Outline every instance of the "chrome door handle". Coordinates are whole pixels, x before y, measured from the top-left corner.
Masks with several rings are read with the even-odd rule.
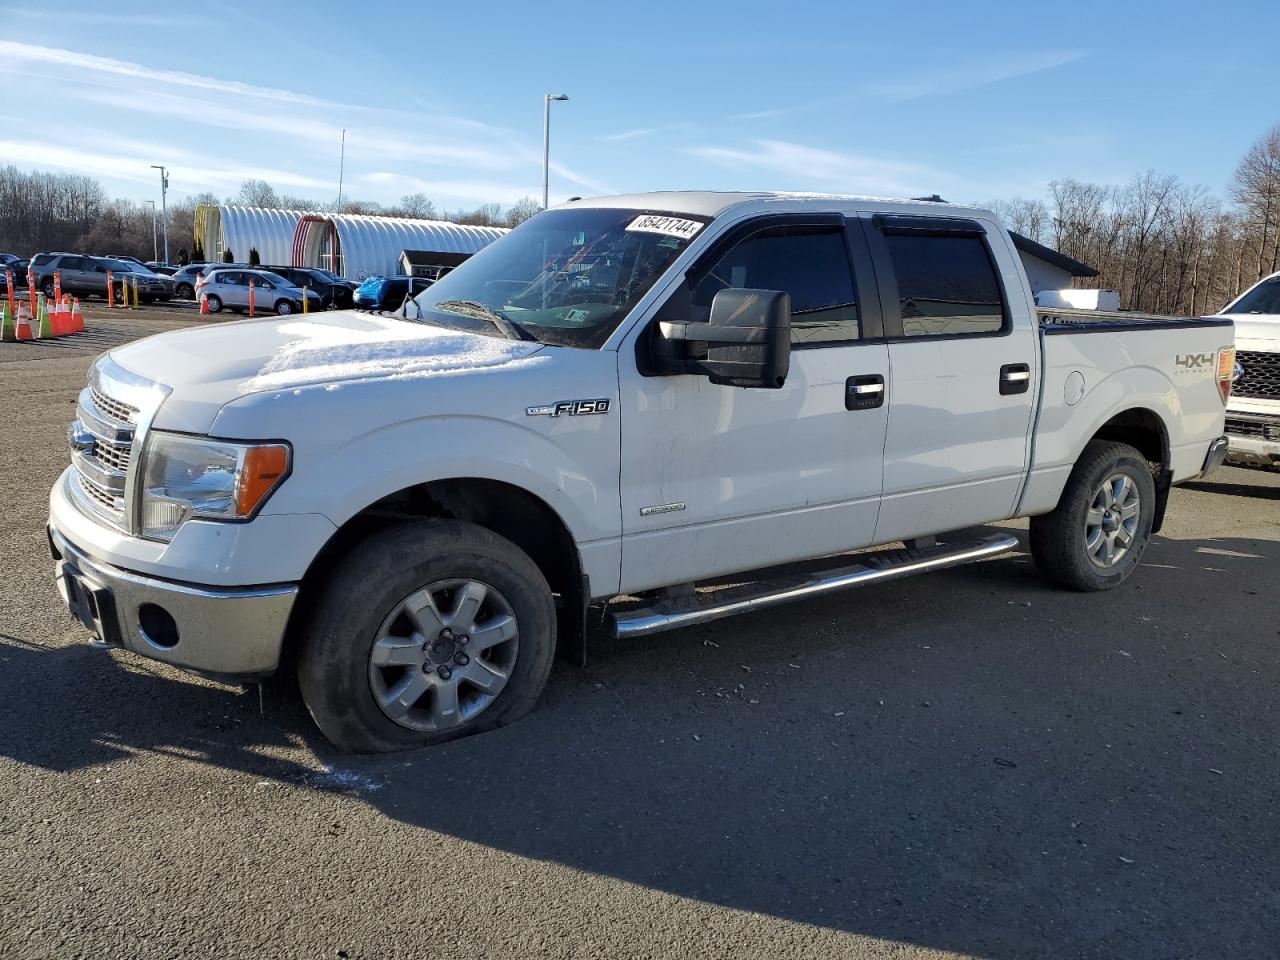
[[[885,387],[883,375],[864,375],[851,377],[846,380],[845,405],[847,410],[860,410],[881,407],[884,401]]]
[[[1025,393],[1029,387],[1031,377],[1029,364],[1024,363],[1004,364],[1000,369],[999,389],[1000,395],[1009,395]]]

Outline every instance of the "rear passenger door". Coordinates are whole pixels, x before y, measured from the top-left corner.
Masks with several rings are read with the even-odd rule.
[[[984,222],[961,218],[880,214],[864,219],[880,289],[890,361],[889,414],[884,454],[884,490],[875,540],[887,542],[1011,517],[1028,463],[1032,423],[1038,391],[1034,321],[1024,289],[1005,289],[1001,277],[1021,278],[1020,268],[1002,234],[988,235]]]

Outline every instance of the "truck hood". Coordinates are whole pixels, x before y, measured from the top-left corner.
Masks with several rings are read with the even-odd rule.
[[[1237,349],[1259,351],[1280,352],[1280,315],[1270,314],[1227,314],[1234,321],[1235,340]]]
[[[127,370],[172,388],[153,424],[159,428],[206,433],[222,405],[253,393],[299,390],[357,380],[454,376],[490,370],[525,361],[544,347],[538,342],[514,341],[352,311],[220,323],[153,336],[110,351],[113,360]]]

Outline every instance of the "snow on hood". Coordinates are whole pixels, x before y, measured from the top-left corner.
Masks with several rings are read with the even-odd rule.
[[[493,337],[371,316],[372,330],[299,320],[279,325],[283,341],[254,376],[241,383],[242,391],[249,393],[316,383],[358,379],[417,377],[468,372],[525,359],[541,347],[537,343],[501,340]]]
[[[532,356],[544,346],[534,341],[513,341],[353,311],[339,311],[315,315],[217,323],[174,331],[136,341],[110,351],[113,359],[128,371],[173,387],[161,408],[156,427],[204,433],[222,406],[246,395],[365,380],[437,377],[493,371],[511,364],[537,364],[545,358]]]

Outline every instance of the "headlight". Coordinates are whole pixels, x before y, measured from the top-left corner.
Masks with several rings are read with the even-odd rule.
[[[143,536],[164,540],[170,540],[185,521],[192,518],[233,521],[249,519],[288,474],[290,463],[290,447],[283,443],[240,443],[153,431],[147,437],[144,464],[141,528]]]

